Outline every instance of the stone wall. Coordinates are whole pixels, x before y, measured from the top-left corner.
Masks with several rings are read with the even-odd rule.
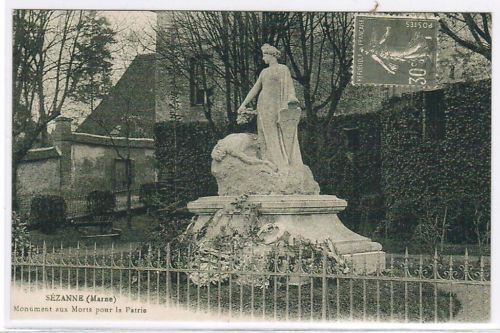
[[[115,147],[108,145],[92,145],[76,142],[72,147],[71,180],[69,190],[75,190],[81,192],[89,192],[93,190],[98,189],[114,191],[123,189],[120,185],[119,164],[124,163],[122,158],[127,154],[126,148],[122,147]],[[145,147],[130,148],[130,158],[132,162],[133,178],[132,188],[139,188],[141,184],[154,182],[156,177],[154,157],[154,149]],[[118,154],[116,148],[120,152],[121,158]]]
[[[17,191],[20,196],[30,196],[34,194],[47,193],[51,192],[52,193],[58,191],[60,188],[60,158],[56,157],[51,157],[44,159],[27,161],[19,165],[17,173]]]
[[[154,140],[146,138],[133,138],[111,137],[71,132],[71,119],[61,117],[56,120],[56,127],[52,134],[54,146],[50,147],[30,150],[17,170],[17,195],[22,207],[28,207],[29,202],[34,195],[41,194],[55,194],[67,197],[84,197],[88,193],[95,190],[121,191],[126,189],[125,164],[126,157],[129,156],[131,162],[133,178],[132,189],[139,189],[142,184],[156,182],[156,171],[154,153]]]

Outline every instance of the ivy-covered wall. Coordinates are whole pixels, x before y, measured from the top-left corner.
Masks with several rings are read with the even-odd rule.
[[[380,156],[380,112],[362,114],[358,113],[339,116],[335,118],[330,129],[328,138],[322,149],[320,162],[316,166],[312,166],[314,175],[320,186],[322,194],[333,194],[348,201],[348,208],[341,215],[342,221],[351,228],[363,233],[371,231],[374,226],[374,222],[382,219],[383,196],[380,190],[381,165]],[[303,160],[308,161],[307,153]]]
[[[183,202],[196,199],[201,196],[217,195],[217,187],[215,179],[210,173],[211,161],[210,154],[217,141],[212,135],[208,126],[206,123],[200,123],[162,122],[155,125],[155,154],[158,165],[158,180],[166,184],[177,192],[172,196]]]
[[[389,100],[383,107],[384,111],[381,115],[381,187],[385,200],[386,218],[393,231],[410,234],[418,224],[435,222],[448,224],[447,240],[459,242],[475,242],[478,229],[486,229],[490,218],[491,95],[491,81],[481,81],[473,83],[464,83],[452,85],[440,91],[421,93]]]
[[[322,194],[334,194],[348,201],[349,206],[341,215],[343,222],[352,229],[367,235],[376,229],[385,229],[389,236],[411,237],[416,226],[427,220],[444,220],[448,225],[447,239],[457,242],[475,242],[477,228],[486,228],[489,222],[490,198],[491,83],[487,80],[475,83],[455,84],[441,91],[414,94],[388,100],[378,112],[349,114],[337,116],[332,125],[327,140],[322,149],[320,162],[311,166],[315,178],[320,185]],[[175,179],[178,190],[187,201],[206,195],[217,195],[216,180],[210,175],[211,151],[217,141],[205,123],[179,123],[165,122],[156,125],[156,155],[159,165],[159,181],[172,183]],[[312,160],[305,149],[301,149],[305,163]]]

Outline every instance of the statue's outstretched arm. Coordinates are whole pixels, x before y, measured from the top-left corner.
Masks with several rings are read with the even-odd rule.
[[[252,88],[249,92],[239,108],[238,112],[242,112],[245,108],[247,104],[257,96],[260,91],[262,87],[262,84],[261,79],[262,73],[261,73],[258,78],[256,82]]]

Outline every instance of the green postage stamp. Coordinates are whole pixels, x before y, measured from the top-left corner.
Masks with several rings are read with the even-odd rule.
[[[436,85],[437,75],[436,71],[438,43],[437,39],[438,23],[437,19],[410,17],[370,15],[357,15],[355,19],[355,35],[352,83],[356,85],[368,84],[377,85],[390,85],[423,86],[430,87]]]

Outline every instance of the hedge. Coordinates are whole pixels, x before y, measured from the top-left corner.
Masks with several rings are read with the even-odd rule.
[[[173,192],[171,196],[175,201],[187,202],[196,199],[201,196],[213,195],[217,195],[217,187],[216,182],[210,171],[211,163],[211,159],[210,154],[217,141],[206,124],[202,123],[186,123],[165,122],[161,123],[157,123],[155,127],[155,156],[159,164],[158,171],[158,177],[159,181],[165,184],[169,184]]]
[[[449,240],[457,242],[475,242],[475,226],[471,221],[477,217],[476,208],[482,217],[481,229],[489,222],[490,210],[491,103],[491,81],[481,81],[474,83],[465,83],[452,85],[441,91],[443,112],[441,123],[443,134],[425,133],[425,127],[431,127],[425,116],[429,117],[429,109],[434,108],[427,101],[437,93],[427,93],[423,92],[390,100],[384,106],[386,111],[382,113],[381,123],[382,127],[381,140],[382,179],[381,186],[385,199],[386,216],[397,231],[405,231],[409,234],[423,218],[443,218],[446,210],[449,227]]]
[[[87,211],[93,216],[98,216],[106,214],[114,211],[116,207],[116,195],[110,191],[106,190],[102,191],[103,190],[98,190],[87,193],[86,200]]]

